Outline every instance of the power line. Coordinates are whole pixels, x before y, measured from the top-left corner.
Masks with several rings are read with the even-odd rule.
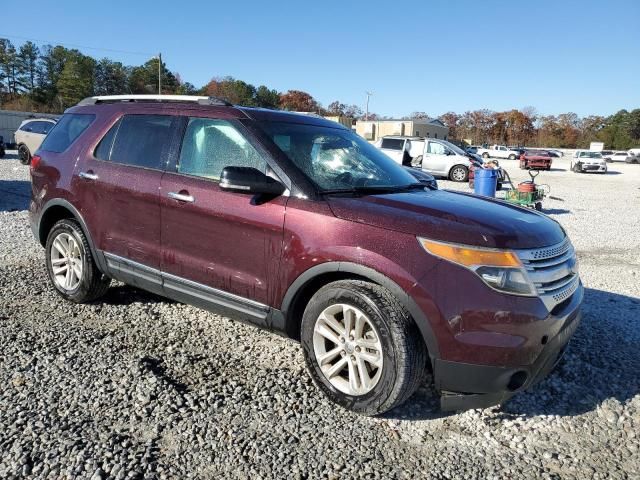
[[[14,35],[8,35],[0,33],[0,38],[16,39],[34,42],[34,43],[58,45],[66,47],[78,48],[124,54],[147,56],[154,56],[157,54],[145,52],[137,52],[121,50],[87,46],[85,45],[74,44],[49,40],[36,39]]]

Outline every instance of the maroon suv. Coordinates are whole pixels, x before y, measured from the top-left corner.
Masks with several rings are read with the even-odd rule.
[[[444,410],[496,405],[545,377],[555,365],[579,322],[583,292],[573,247],[561,225],[542,214],[491,199],[441,190],[417,181],[409,172],[347,128],[318,117],[261,109],[241,108],[207,97],[90,97],[67,111],[45,140],[31,164],[33,189],[30,208],[33,233],[46,250],[46,266],[54,288],[68,301],[91,302],[103,295],[113,279],[283,334],[301,342],[310,374],[329,399],[358,413],[379,414],[407,400],[430,369]]]

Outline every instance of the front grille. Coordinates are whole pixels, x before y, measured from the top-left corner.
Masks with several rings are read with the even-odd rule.
[[[530,250],[519,250],[518,254],[531,280],[535,286],[538,294],[542,299],[549,310],[553,309],[556,305],[568,299],[576,290],[579,284],[579,278],[575,250],[567,237],[563,242],[553,246]]]

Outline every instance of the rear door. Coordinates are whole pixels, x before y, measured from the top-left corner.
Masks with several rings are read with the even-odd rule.
[[[398,163],[402,164],[404,150],[404,146],[405,140],[396,138],[383,138],[382,140],[380,149],[388,156]]]
[[[154,290],[153,285],[142,285],[140,277],[145,277],[159,288],[160,282],[160,209],[159,196],[160,182],[167,160],[179,117],[159,114],[149,114],[141,113],[112,118],[108,129],[95,148],[86,152],[76,172],[75,187],[82,213],[89,226],[96,247],[103,252],[110,270],[119,278],[130,283]]]
[[[195,299],[202,300],[205,308],[211,304],[232,306],[238,309],[244,308],[249,320],[261,322],[261,305],[268,305],[273,297],[281,254],[286,196],[282,196],[262,202],[251,195],[224,191],[219,188],[220,174],[225,166],[238,166],[253,167],[265,173],[273,175],[257,145],[253,144],[241,125],[234,120],[192,117],[187,119],[181,148],[176,162],[163,176],[161,184],[162,236],[162,268],[165,290],[175,298],[193,303]]]

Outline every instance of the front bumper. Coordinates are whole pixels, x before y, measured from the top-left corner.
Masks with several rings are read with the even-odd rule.
[[[441,392],[441,410],[461,410],[473,408],[484,408],[503,403],[517,393],[534,385],[546,377],[560,361],[568,343],[578,326],[581,318],[580,308],[584,293],[581,284],[561,310],[555,315],[550,315],[547,319],[553,326],[553,337],[546,336],[541,339],[544,346],[536,359],[530,365],[504,366],[484,365],[434,359],[434,380],[436,389]]]
[[[578,169],[582,172],[588,172],[605,173],[607,170],[607,165],[605,164],[595,163],[591,164],[591,163],[578,162],[576,165]]]

